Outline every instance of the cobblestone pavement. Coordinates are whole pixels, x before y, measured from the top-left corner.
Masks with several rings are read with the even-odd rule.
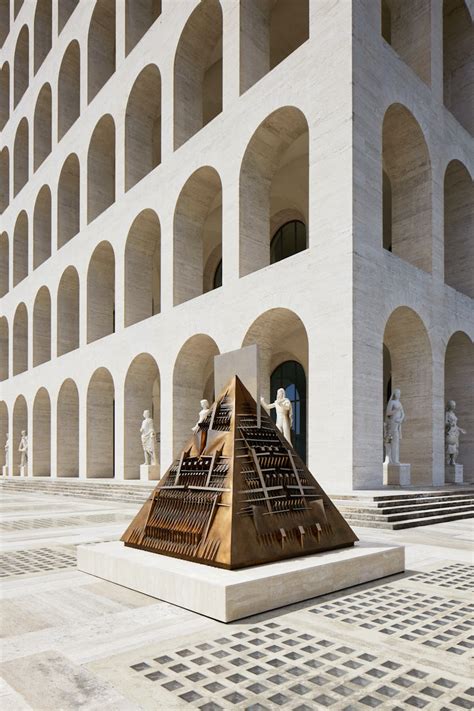
[[[473,521],[460,521],[395,532],[357,529],[358,537],[406,544],[407,573],[225,625],[76,571],[74,550],[78,544],[117,539],[135,512],[137,505],[4,492],[0,504],[0,570],[2,581],[2,678],[0,704],[5,710],[120,710],[158,709],[283,711],[395,709],[474,709],[471,659],[474,641],[473,618],[474,610],[472,552]]]

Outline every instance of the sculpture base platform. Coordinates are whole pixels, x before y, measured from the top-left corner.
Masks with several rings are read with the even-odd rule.
[[[160,469],[159,465],[151,465],[141,464],[140,467],[140,480],[144,481],[155,480],[160,480]]]
[[[451,465],[445,464],[445,482],[448,483],[463,484],[463,464],[457,464]]]
[[[387,486],[410,486],[411,482],[411,465],[402,463],[398,464],[391,464],[384,461],[383,468],[383,484]]]
[[[28,465],[23,465],[25,466],[20,466],[20,476],[23,477],[27,477],[28,475]]]
[[[351,547],[238,570],[221,569],[128,547],[121,542],[115,541],[95,545],[79,546],[77,550],[77,565],[79,570],[223,622],[228,622],[340,590],[404,571],[405,555],[403,546],[362,541]]]

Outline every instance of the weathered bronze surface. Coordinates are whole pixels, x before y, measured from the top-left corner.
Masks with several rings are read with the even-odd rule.
[[[174,462],[122,536],[126,545],[162,554],[229,569],[244,567],[353,545],[357,537],[293,449],[281,434],[270,417],[263,410],[259,428],[255,402],[238,378],[234,377],[215,402],[209,415],[178,460]]]

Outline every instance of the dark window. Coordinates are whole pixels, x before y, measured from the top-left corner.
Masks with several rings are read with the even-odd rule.
[[[285,388],[286,395],[292,404],[293,410],[293,421],[292,442],[295,449],[303,461],[306,462],[306,376],[302,365],[296,361],[285,361],[274,370],[271,376],[270,386],[271,398],[273,402],[276,397],[277,390],[282,387]],[[274,409],[270,411],[273,419],[276,420],[276,413]]]
[[[297,220],[287,222],[287,223],[280,227],[273,237],[271,242],[270,253],[270,263],[272,264],[295,254],[307,248],[306,231],[306,227],[304,223]]]
[[[222,286],[222,259],[221,259],[218,264],[214,274],[213,285],[213,290]]]
[[[392,193],[391,182],[387,174],[383,171],[383,227],[383,247],[390,252],[392,251],[392,223],[393,219],[392,210]]]

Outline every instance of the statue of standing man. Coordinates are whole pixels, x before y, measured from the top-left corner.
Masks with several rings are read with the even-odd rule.
[[[456,460],[459,453],[459,442],[460,434],[466,434],[466,431],[459,427],[457,423],[458,419],[456,413],[455,415],[456,402],[450,399],[447,404],[445,416],[445,432],[446,460],[447,464],[452,466],[456,464]]]
[[[140,429],[142,445],[145,459],[144,465],[156,465],[156,432],[153,419],[151,418],[149,409],[143,412],[143,421]]]
[[[276,399],[273,403],[267,404],[263,397],[261,397],[260,401],[265,410],[276,409],[276,426],[290,444],[291,446],[291,430],[293,422],[293,414],[291,401],[286,396],[285,388],[278,388]]]
[[[21,437],[19,446],[18,450],[21,454],[20,461],[20,467],[26,466],[28,461],[28,437],[26,431],[22,430],[21,433]]]
[[[400,441],[402,438],[402,431],[401,426],[405,419],[405,413],[400,398],[400,389],[395,389],[392,394],[386,408],[385,437],[387,459],[390,464],[400,464]]]

